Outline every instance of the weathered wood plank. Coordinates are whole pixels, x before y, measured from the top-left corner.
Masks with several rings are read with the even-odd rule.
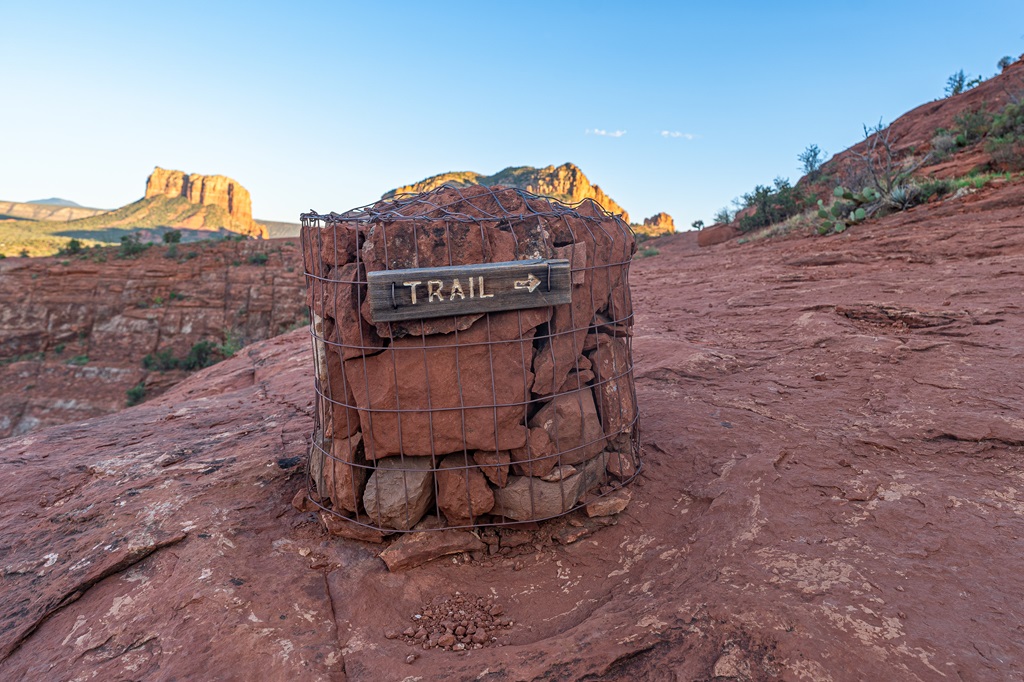
[[[478,264],[458,266],[377,271],[368,273],[368,294],[373,320],[377,322],[396,321],[561,305],[571,302],[570,262],[565,258]]]

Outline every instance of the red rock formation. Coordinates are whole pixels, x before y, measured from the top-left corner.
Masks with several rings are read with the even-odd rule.
[[[675,227],[674,222],[671,215],[661,212],[643,220],[642,225],[634,225],[633,228],[636,233],[645,235],[649,237],[657,237],[675,233]]]
[[[219,175],[186,174],[181,171],[171,170],[156,167],[147,180],[145,198],[164,196],[170,198],[184,197],[192,204],[221,207],[227,213],[233,225],[242,233],[267,238],[265,226],[253,222],[250,193],[233,179]]]
[[[470,171],[446,173],[439,174],[409,185],[399,187],[384,194],[385,199],[401,193],[420,193],[434,190],[445,184],[461,187],[477,184],[487,186],[511,186],[566,203],[577,203],[591,198],[606,210],[614,214],[620,214],[625,222],[629,223],[629,214],[597,185],[592,183],[578,166],[572,163],[565,163],[559,166],[550,165],[543,168],[525,167],[510,167],[489,176]]]
[[[224,342],[227,335],[245,344],[272,336],[305,320],[302,272],[297,240],[258,241],[178,244],[176,258],[168,258],[169,246],[153,246],[136,259],[119,259],[115,248],[90,250],[76,258],[0,259],[0,413],[0,438],[20,434],[45,426],[106,414],[124,408],[127,390],[143,381],[148,396],[157,395],[184,376],[184,371],[148,372],[141,365],[143,357],[165,349],[182,359],[198,341]],[[254,264],[249,260],[260,254],[268,258],[265,265]]]
[[[731,224],[716,224],[701,230],[697,233],[697,244],[702,247],[710,246],[728,241],[734,239],[740,235],[739,229]]]

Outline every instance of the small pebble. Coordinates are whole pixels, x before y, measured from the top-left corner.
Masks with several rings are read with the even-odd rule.
[[[406,664],[411,664],[417,660],[419,656],[418,654],[409,654],[405,659]]]

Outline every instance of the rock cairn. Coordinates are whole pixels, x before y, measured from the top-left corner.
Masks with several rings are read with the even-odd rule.
[[[586,494],[611,480],[628,481],[640,467],[631,353],[632,315],[627,270],[636,244],[627,224],[590,201],[571,207],[509,187],[442,187],[427,193],[398,197],[340,215],[303,214],[302,239],[313,342],[317,395],[315,429],[309,464],[314,501],[335,513],[384,531],[409,531],[428,514],[435,514],[450,527],[535,520],[557,516],[580,506]],[[375,322],[367,298],[367,272],[555,258],[571,263],[572,302],[566,305],[395,322]]]

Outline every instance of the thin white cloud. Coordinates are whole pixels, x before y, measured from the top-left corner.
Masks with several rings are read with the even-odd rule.
[[[592,135],[603,136],[616,138],[623,137],[627,131],[623,130],[617,130],[611,131],[603,129],[587,129],[585,134]]]
[[[662,130],[660,133],[661,136],[667,138],[682,138],[688,140],[694,140],[698,138],[698,135],[692,133],[688,133],[677,131]]]

